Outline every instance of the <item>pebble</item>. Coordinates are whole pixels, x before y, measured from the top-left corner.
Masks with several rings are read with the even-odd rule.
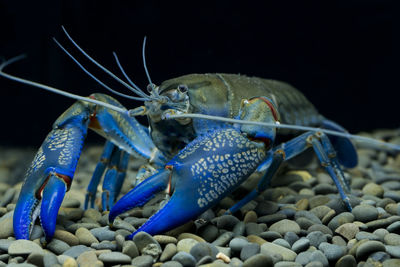
[[[251,222],[255,223],[256,221],[257,223],[258,216],[256,212],[254,211],[248,211],[245,215],[243,219],[243,221],[245,224]]]
[[[73,246],[69,249],[65,251],[62,255],[70,256],[71,257],[76,258],[81,254],[84,252],[92,250],[92,249],[84,245],[76,245],[78,246]]]
[[[287,215],[286,215],[282,213],[276,213],[274,214],[262,216],[257,219],[257,222],[260,223],[272,224],[281,220],[286,219],[287,219]]]
[[[355,207],[354,207],[352,211],[352,213],[355,217],[355,221],[356,220],[363,222],[368,222],[377,219],[379,214],[377,209],[375,207],[368,205],[359,205]]]
[[[391,256],[396,258],[400,258],[400,250],[399,246],[387,245],[385,247],[387,253],[391,255]]]
[[[295,242],[292,246],[292,250],[296,253],[299,253],[308,249],[310,245],[310,241],[306,238],[301,238]]]
[[[400,246],[400,235],[393,233],[389,233],[384,236],[384,243],[387,245]]]
[[[43,249],[37,244],[33,241],[20,239],[15,241],[10,244],[8,248],[8,252],[11,256],[26,255],[33,253],[43,253]]]
[[[148,255],[143,255],[135,258],[131,261],[131,265],[133,266],[142,267],[151,267],[153,264],[153,257],[152,257]]]
[[[249,243],[246,239],[242,238],[234,238],[229,242],[229,246],[234,253],[240,253],[243,247]]]
[[[49,267],[58,265],[59,263],[57,257],[57,256],[52,253],[45,253],[43,256],[43,264],[45,267]]]
[[[43,264],[44,253],[32,253],[27,257],[26,262],[32,264],[36,266],[42,266]]]
[[[165,262],[160,266],[163,267],[182,267],[184,266],[180,263],[176,261],[167,261],[169,262]]]
[[[377,236],[375,234],[363,231],[359,232],[358,232],[355,237],[358,241],[364,239],[380,241],[380,238]]]
[[[319,231],[317,231],[309,233],[306,237],[310,242],[310,245],[316,247],[317,249],[319,245],[323,242],[327,242],[327,238],[324,233],[323,233]]]
[[[172,257],[172,261],[176,261],[180,263],[184,266],[190,267],[194,267],[196,264],[196,259],[189,253],[182,251],[181,251]]]
[[[354,238],[359,231],[359,227],[356,224],[352,223],[345,223],[341,225],[334,231],[339,234],[348,240],[350,240]]]
[[[115,242],[107,241],[109,240],[105,240],[99,243],[93,243],[91,246],[91,248],[98,250],[109,250],[113,251],[117,250],[117,244]]]
[[[88,208],[90,209],[85,210],[83,214],[84,217],[89,218],[96,222],[99,222],[102,217],[101,213],[97,210],[92,208]]]
[[[75,259],[73,258],[69,258],[64,261],[62,266],[65,267],[78,267],[78,265]]]
[[[172,243],[176,244],[178,241],[175,237],[164,235],[154,235],[153,238],[161,245],[165,245],[171,243]]]
[[[53,238],[50,243],[47,244],[46,248],[58,255],[63,253],[67,250],[71,248],[70,247],[66,242],[59,240],[55,238]]]
[[[328,260],[329,261],[335,261],[339,259],[340,257],[344,256],[347,250],[346,247],[327,243],[328,242],[324,242],[320,244],[318,248],[322,251]]]
[[[89,267],[94,266],[99,263],[95,252],[93,251],[87,251],[78,256],[77,261],[79,267]]]
[[[279,207],[277,203],[270,201],[261,201],[263,202],[259,202],[254,211],[256,212],[258,216],[261,216],[273,214],[278,211]]]
[[[120,252],[107,252],[109,253],[104,253],[100,254],[99,259],[100,260],[107,264],[113,265],[120,264],[127,264],[131,263],[131,258],[127,255]]]
[[[302,252],[298,255],[297,256],[295,260],[296,262],[301,264],[304,266],[311,262],[315,262],[314,261],[322,263],[322,266],[327,267],[329,266],[329,264],[328,260],[324,254],[321,251],[317,250],[312,252],[310,251]]]
[[[232,230],[235,225],[239,222],[239,219],[237,217],[230,215],[223,215],[213,219],[211,222],[215,225],[220,229]]]
[[[9,237],[9,236],[13,236],[13,221],[12,217],[9,217],[5,218],[6,215],[5,214],[2,218],[1,222],[0,220],[1,225],[0,230],[0,239],[5,239]]]
[[[387,227],[387,231],[389,231],[391,233],[395,233],[400,234],[400,221],[396,221],[398,222],[395,222],[391,224]]]
[[[79,244],[79,238],[71,233],[67,231],[63,230],[56,230],[54,234],[54,238],[64,241],[66,243],[71,246],[74,246]]]
[[[139,255],[139,251],[137,247],[133,241],[129,240],[127,241],[125,241],[122,246],[122,253],[123,253],[129,256],[129,257],[134,258],[138,256]]]
[[[206,256],[209,256],[215,259],[216,255],[218,252],[218,248],[208,243],[202,242],[200,243],[198,243],[191,248],[190,250],[190,254],[198,261],[202,258]]]
[[[115,239],[115,232],[110,230],[108,225],[104,227],[94,228],[90,230],[90,231],[97,240],[100,241],[100,242],[105,240],[112,241]]]
[[[356,259],[365,258],[371,254],[378,251],[385,251],[385,247],[381,242],[377,241],[367,241],[358,246],[358,247],[356,251]]]
[[[191,238],[187,238],[180,240],[177,244],[177,251],[180,252],[182,251],[185,252],[189,253],[190,251],[195,245],[199,243],[199,242]]]
[[[284,239],[283,238],[280,238],[276,239],[271,243],[282,246],[289,249],[291,248],[290,244]]]
[[[329,228],[333,231],[335,231],[339,226],[344,224],[347,223],[351,223],[353,222],[355,217],[354,216],[352,213],[348,212],[344,212],[340,214],[339,214],[332,218],[328,225]]]
[[[286,261],[294,261],[297,255],[296,253],[291,250],[278,245],[271,243],[267,242],[263,244],[262,243],[260,251],[261,253],[262,254],[272,256],[273,254],[277,254],[283,257],[281,258]]]
[[[229,243],[232,238],[234,237],[234,233],[228,231],[219,236],[216,240],[212,242],[213,245],[218,246],[224,246]]]
[[[260,253],[262,254],[257,254],[249,258],[244,262],[243,263],[243,267],[270,267],[274,266],[273,262],[271,257],[267,255]]]
[[[285,219],[282,220],[277,222],[271,225],[269,228],[270,231],[274,231],[279,233],[279,234],[283,235],[288,232],[294,232],[295,234],[299,234],[300,232],[300,226],[295,222],[291,220]]]
[[[208,242],[212,242],[213,241],[218,237],[219,229],[215,225],[209,224],[199,229],[198,233],[202,238]],[[244,231],[244,223],[242,223],[243,227],[243,233]],[[239,224],[238,222],[237,226]]]
[[[91,246],[93,244],[99,243],[99,242],[96,237],[92,234],[92,232],[85,228],[81,227],[77,229],[75,233],[75,236],[78,237],[79,243],[79,244],[87,246]]]
[[[387,260],[384,262],[383,263],[383,267],[396,267],[400,266],[400,259],[391,259]]]
[[[333,234],[330,228],[325,225],[321,224],[315,224],[311,226],[307,229],[307,233],[309,233],[315,231],[319,231],[332,236]]]
[[[247,243],[242,249],[240,253],[240,259],[243,261],[245,261],[251,257],[259,253],[260,251],[260,245],[255,243]]]
[[[128,231],[129,232],[133,232],[137,229],[130,224],[125,221],[122,220],[118,218],[116,219],[115,219],[112,225],[112,228],[115,229],[123,229]]]
[[[177,239],[179,241],[186,238],[190,238],[195,240],[199,242],[207,242],[204,239],[197,235],[192,233],[183,233],[179,234],[179,235]]]
[[[160,257],[160,261],[163,262],[168,260],[172,258],[177,252],[177,246],[175,244],[171,243],[166,245]]]

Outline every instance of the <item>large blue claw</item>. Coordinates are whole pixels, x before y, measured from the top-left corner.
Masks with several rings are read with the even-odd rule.
[[[158,234],[174,228],[196,217],[209,208],[216,204],[223,198],[239,186],[256,168],[266,155],[264,144],[253,142],[234,129],[226,128],[213,131],[195,139],[167,164],[165,169],[145,180],[117,202],[111,210],[109,217],[110,221],[114,220],[117,215],[134,207],[143,205],[157,192],[168,186],[170,192],[174,191],[168,203],[163,207],[135,232],[127,238],[131,238],[140,231],[144,231],[150,234]]]

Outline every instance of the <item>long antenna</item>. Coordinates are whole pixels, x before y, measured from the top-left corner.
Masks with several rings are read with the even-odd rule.
[[[145,35],[142,48],[142,53],[143,63],[146,74],[147,77],[150,85],[152,85],[153,84],[150,77],[146,63],[145,52],[146,41],[147,37]]]

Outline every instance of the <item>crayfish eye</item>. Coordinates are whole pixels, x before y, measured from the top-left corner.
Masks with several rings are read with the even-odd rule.
[[[149,93],[150,93],[154,90],[155,86],[156,85],[152,83],[146,86],[148,87],[146,88]]]
[[[188,89],[187,85],[184,85],[182,84],[178,86],[178,88],[179,92],[184,93],[185,93],[189,90]]]

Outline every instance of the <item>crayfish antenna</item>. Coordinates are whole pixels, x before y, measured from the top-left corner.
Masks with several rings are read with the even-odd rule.
[[[400,145],[383,141],[368,137],[358,135],[354,135],[347,132],[343,132],[315,127],[296,125],[284,124],[276,122],[277,123],[271,123],[254,121],[250,121],[228,118],[223,117],[219,116],[200,114],[192,113],[187,113],[183,114],[175,114],[173,115],[169,114],[162,118],[167,119],[188,118],[194,118],[212,120],[221,121],[230,123],[235,124],[245,124],[254,125],[265,126],[295,130],[304,131],[322,132],[326,134],[346,138],[351,139],[358,142],[367,144],[371,146],[372,144],[375,148],[384,150],[387,149],[400,151]]]

